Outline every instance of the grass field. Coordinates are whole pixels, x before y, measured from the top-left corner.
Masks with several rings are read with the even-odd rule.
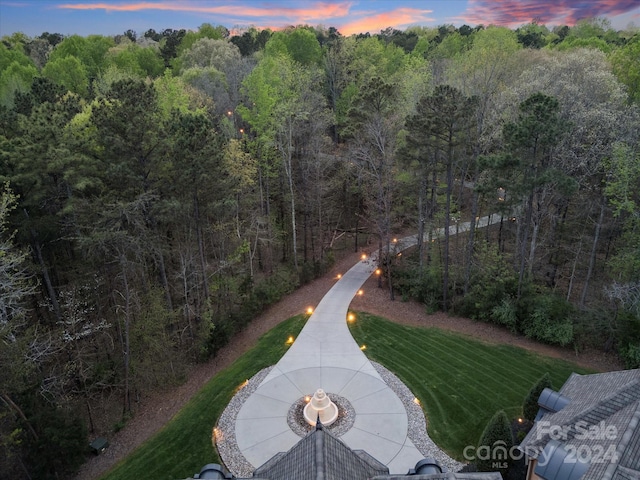
[[[370,359],[380,363],[393,372],[408,386],[420,401],[426,414],[430,437],[453,457],[463,461],[462,452],[466,445],[476,445],[486,424],[496,411],[503,409],[510,418],[516,418],[521,412],[522,403],[531,386],[546,372],[550,374],[554,388],[559,389],[571,373],[593,373],[567,362],[538,355],[520,348],[503,345],[491,345],[476,340],[470,337],[433,328],[417,328],[402,326],[368,314],[360,313],[354,323],[350,325],[352,335],[360,345],[366,345],[365,352]]]
[[[366,314],[358,314],[351,330],[358,343],[367,345],[366,353],[373,360],[382,364],[399,376],[420,400],[426,412],[429,432],[434,441],[454,457],[461,459],[464,446],[476,444],[487,421],[498,409],[504,409],[511,417],[519,414],[523,398],[538,378],[549,371],[555,387],[559,388],[572,371],[585,372],[568,363],[535,355],[514,347],[488,345],[467,337],[439,330],[406,327]],[[212,446],[212,428],[240,384],[263,368],[276,363],[286,350],[286,339],[300,331],[307,317],[300,315],[284,322],[263,336],[257,346],[237,360],[232,366],[217,375],[157,434],[142,445],[107,474],[101,480],[134,480],[148,478],[173,480],[185,478],[198,472],[204,464],[221,462]]]
[[[187,478],[200,471],[201,467],[208,463],[221,463],[212,445],[212,430],[222,412],[233,396],[239,385],[263,368],[277,363],[287,349],[286,341],[289,335],[297,336],[309,316],[298,315],[282,323],[264,335],[259,341],[258,345],[241,357],[231,366],[211,379],[163,429],[137,449],[101,479],[106,480],[139,480],[143,479],[172,480]]]

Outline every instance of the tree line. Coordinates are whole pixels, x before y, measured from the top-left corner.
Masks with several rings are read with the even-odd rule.
[[[631,368],[640,365],[638,210],[638,101],[640,97],[640,36],[635,28],[616,31],[602,18],[551,29],[533,22],[514,30],[494,26],[420,27],[344,37],[334,28],[299,26],[277,31],[249,29],[233,36],[223,27],[204,24],[197,30],[129,31],[115,37],[12,34],[0,40],[0,406],[0,469],[5,477],[58,478],[69,474],[83,461],[88,438],[124,426],[142,396],[159,387],[180,383],[194,363],[210,358],[265,307],[324,271],[338,255],[363,249],[380,251],[381,283],[391,297],[416,298],[429,307],[499,324],[546,343],[617,351]],[[492,214],[493,226],[454,235],[458,224]],[[393,240],[405,232],[419,233],[417,247],[400,255]]]

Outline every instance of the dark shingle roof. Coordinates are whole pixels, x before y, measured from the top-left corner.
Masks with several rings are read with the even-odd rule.
[[[388,474],[388,468],[364,451],[353,451],[330,433],[321,428],[318,428],[308,434],[286,453],[280,453],[255,470],[254,477],[267,478],[271,480],[288,480],[292,479],[309,480],[366,480],[378,475]]]
[[[480,473],[478,472],[474,473],[460,472],[456,473],[448,472],[446,473],[440,473],[421,475],[395,475],[375,477],[371,480],[502,480],[501,474],[497,472],[484,472]]]
[[[520,445],[520,449],[536,459],[552,438],[561,441],[571,452],[588,456],[591,460],[591,465],[581,480],[640,479],[640,428],[636,428],[640,422],[640,370],[621,371],[589,375],[572,374],[559,392],[571,401],[558,412],[548,412],[539,419]]]

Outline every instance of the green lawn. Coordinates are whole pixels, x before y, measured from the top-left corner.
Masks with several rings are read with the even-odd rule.
[[[567,362],[540,356],[520,348],[503,345],[492,345],[478,341],[470,337],[433,328],[419,328],[402,326],[372,315],[359,313],[355,322],[350,325],[352,335],[360,345],[367,345],[365,352],[370,359],[380,363],[393,372],[407,385],[421,402],[427,418],[429,434],[436,443],[453,457],[462,460],[462,451],[466,445],[476,445],[486,424],[495,412],[503,408],[512,419],[520,415],[523,400],[531,387],[546,371],[550,374],[554,388],[559,389],[571,373],[594,373]]]
[[[536,380],[546,372],[550,373],[555,387],[559,388],[571,372],[588,373],[568,363],[535,355],[515,347],[487,345],[468,337],[432,328],[412,328],[398,325],[383,319],[365,314],[359,314],[351,330],[358,343],[367,345],[366,353],[371,359],[384,365],[400,377],[420,400],[426,411],[429,432],[434,441],[451,455],[460,459],[464,446],[476,443],[486,423],[497,410],[504,408],[511,417],[519,414],[523,398]],[[196,473],[207,463],[220,463],[211,441],[212,428],[239,385],[263,368],[276,363],[286,350],[286,340],[289,335],[297,335],[308,317],[300,315],[284,322],[263,336],[257,346],[237,360],[232,366],[217,375],[157,434],[137,449],[105,476],[101,480],[133,480],[148,478],[173,480],[187,477]]]
[[[237,360],[233,365],[212,378],[162,430],[142,445],[101,479],[106,480],[137,480],[141,479],[172,480],[186,478],[200,471],[201,467],[208,463],[221,463],[212,445],[212,430],[222,412],[233,396],[239,385],[263,368],[277,363],[287,349],[286,341],[290,335],[297,336],[307,319],[307,315],[299,315],[282,323],[264,335],[259,341],[258,345]]]

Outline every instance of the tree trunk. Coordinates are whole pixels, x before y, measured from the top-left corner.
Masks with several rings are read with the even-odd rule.
[[[467,295],[470,286],[471,270],[475,238],[475,223],[478,215],[479,201],[479,192],[473,191],[470,225],[470,230],[468,238],[466,257],[465,275],[464,284],[464,294]],[[487,231],[489,227],[487,224]]]
[[[35,253],[39,264],[42,270],[43,280],[57,321],[61,321],[61,313],[57,297],[50,278],[48,269],[43,257],[40,243],[37,239],[35,230],[30,229],[30,232]],[[26,209],[22,209],[25,215],[29,220],[29,215]]]
[[[202,277],[202,285],[205,302],[209,297],[208,278],[205,254],[204,249],[204,242],[202,232],[198,199],[197,192],[194,192],[193,200],[194,206],[194,213],[196,224],[196,230],[199,253],[199,257]]]
[[[529,230],[532,220],[532,215],[534,195],[532,191],[528,199],[525,221],[520,227],[522,238],[519,247],[519,259],[520,263],[519,268],[519,274],[517,298],[521,299],[522,287],[524,280],[526,261],[526,247],[529,241],[528,239],[529,235]]]
[[[452,165],[453,161],[453,156],[452,147],[450,144],[448,154],[446,171],[447,185],[445,211],[445,235],[443,261],[443,311],[447,312],[448,308],[449,269],[449,252],[451,216],[451,196],[453,185]]]
[[[418,201],[418,225],[417,246],[419,258],[419,269],[422,270],[424,261],[424,246],[425,224],[426,219],[425,216],[426,203],[427,183],[426,175],[423,175],[420,182]]]
[[[124,349],[123,353],[124,359],[124,388],[123,411],[123,417],[127,414],[131,412],[130,375],[130,328],[131,310],[130,293],[128,284],[128,280],[126,268],[126,261],[123,254],[121,254],[120,258],[123,280],[125,305],[124,314]]]
[[[157,258],[159,271],[161,282],[163,286],[166,302],[167,300],[167,306],[171,311],[173,308],[171,296],[170,289],[167,277],[165,264],[163,255],[161,251],[158,251]]]
[[[4,393],[0,393],[0,397],[7,406],[10,409],[15,411],[18,416],[25,422],[29,431],[35,440],[38,441],[39,437],[38,435],[20,407],[10,398],[8,394]]]
[[[600,212],[598,220],[596,224],[592,246],[589,263],[588,271],[585,280],[579,304],[580,308],[584,308],[588,292],[589,285],[595,265],[597,250],[600,234],[602,224],[604,220],[605,208],[605,203],[602,198],[600,201]]]

